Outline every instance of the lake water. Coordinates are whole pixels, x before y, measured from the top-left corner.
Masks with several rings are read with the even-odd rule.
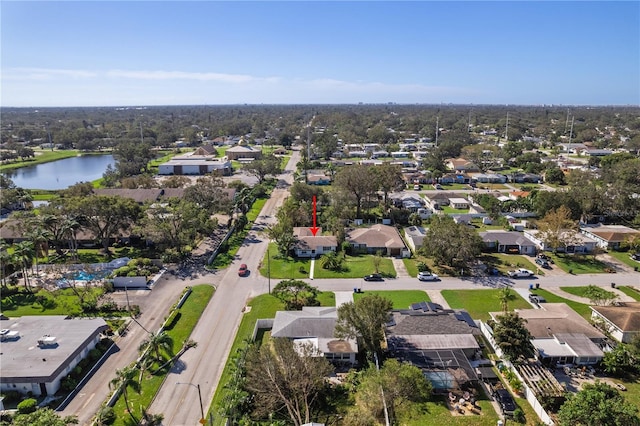
[[[108,165],[114,165],[114,159],[112,155],[89,155],[69,158],[18,169],[4,173],[10,177],[17,187],[28,189],[41,189],[52,190],[65,189],[77,183],[81,182],[92,181],[101,178]]]

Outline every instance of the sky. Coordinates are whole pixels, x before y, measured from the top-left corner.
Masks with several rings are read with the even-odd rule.
[[[268,104],[318,104],[399,103],[403,104],[640,105],[640,1],[561,1],[448,1],[328,1],[233,1],[1,1],[0,6],[0,107]]]

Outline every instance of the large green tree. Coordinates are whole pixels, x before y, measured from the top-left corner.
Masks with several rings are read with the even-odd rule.
[[[244,170],[258,179],[258,183],[263,183],[267,176],[274,176],[280,174],[282,171],[282,163],[281,159],[273,154],[268,154],[259,159],[254,160],[243,166]]]
[[[220,177],[208,175],[208,176],[199,177],[193,185],[188,186],[185,190],[183,198],[188,201],[195,203],[201,208],[210,213],[227,213],[231,208],[233,201],[226,190],[224,181]]]
[[[493,327],[493,336],[498,346],[502,351],[506,359],[517,362],[534,356],[534,348],[531,342],[532,337],[525,325],[527,321],[514,312],[508,312],[499,316]]]
[[[364,198],[374,193],[378,187],[378,181],[376,177],[376,172],[372,166],[362,165],[352,165],[341,168],[336,175],[334,185],[343,192],[351,195],[355,201],[356,209],[356,218],[361,218],[362,202]]]
[[[614,388],[603,382],[586,383],[578,393],[568,395],[567,401],[560,407],[558,414],[559,424],[563,426],[636,426],[640,425],[639,408],[632,403],[625,401],[624,397]]]
[[[384,408],[386,405],[391,424],[400,424],[411,419],[411,413],[407,408],[413,403],[422,403],[428,401],[432,392],[432,385],[420,369],[408,363],[402,363],[395,359],[387,359],[379,370],[373,364],[355,376],[355,396],[354,394],[355,404],[348,413],[345,419],[345,424],[360,424],[364,418],[366,424],[370,424],[384,421]]]
[[[375,294],[371,294],[357,300],[343,304],[338,309],[338,318],[336,323],[335,332],[336,337],[341,338],[357,338],[363,346],[368,357],[372,360],[375,353],[379,353],[381,348],[381,343],[384,339],[384,327],[387,323],[390,317],[390,312],[393,307],[393,303],[388,299]]]
[[[464,224],[457,224],[449,215],[433,215],[420,252],[429,257],[433,258],[436,264],[443,264],[452,267],[466,267],[474,263],[477,257],[481,252],[483,245],[482,239],[474,229]]]
[[[113,196],[91,196],[89,197],[76,197],[70,198],[65,201],[68,209],[73,212],[79,217],[83,227],[93,232],[97,240],[101,242],[105,252],[109,252],[109,241],[111,237],[116,237],[119,232],[129,230],[138,218],[142,208],[132,199]]]
[[[166,203],[153,205],[147,209],[145,218],[141,223],[144,234],[161,248],[175,248],[180,254],[188,246],[192,245],[199,235],[209,235],[215,228],[217,221],[211,218],[210,213],[196,204],[184,199],[173,199]]]
[[[275,338],[259,347],[257,345],[248,351],[246,358],[246,388],[253,396],[254,407],[253,416],[257,420],[268,418],[272,416],[276,418],[288,418],[294,426],[300,426],[311,421],[321,402],[322,396],[326,391],[328,386],[326,378],[333,372],[333,368],[327,360],[318,354],[317,350],[310,345],[294,345],[293,341],[285,338]]]
[[[300,310],[305,306],[318,306],[319,304],[317,297],[319,293],[318,289],[301,280],[282,280],[273,288],[272,295],[282,301],[285,305],[285,310]]]

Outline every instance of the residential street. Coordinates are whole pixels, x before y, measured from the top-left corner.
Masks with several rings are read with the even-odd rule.
[[[128,296],[132,304],[140,305],[143,313],[139,321],[149,331],[156,331],[167,314],[169,306],[174,303],[185,285],[210,284],[216,286],[216,292],[190,337],[199,344],[186,352],[170,373],[149,409],[150,413],[163,413],[166,426],[197,425],[201,417],[198,389],[199,384],[205,416],[217,387],[246,304],[251,297],[269,292],[269,280],[259,274],[258,269],[267,247],[268,240],[262,232],[266,226],[275,223],[275,213],[288,194],[288,187],[293,181],[293,171],[300,158],[300,151],[294,151],[278,186],[267,201],[233,263],[226,270],[209,273],[200,268],[191,275],[167,274],[157,282],[152,291],[130,291]],[[397,279],[387,279],[383,282],[366,282],[361,279],[318,279],[306,281],[324,291],[353,291],[354,287],[364,290],[426,290],[435,301],[442,289],[471,289],[494,288],[510,285],[522,293],[532,284],[557,293],[560,286],[581,286],[593,284],[610,289],[612,284],[640,286],[640,274],[636,272],[624,272],[612,274],[571,275],[559,272],[529,279],[512,280],[506,277],[447,278],[434,282],[421,282],[401,272]],[[131,323],[129,334],[117,340],[119,351],[110,357],[65,409],[61,415],[77,415],[81,425],[87,425],[110,393],[108,384],[113,377],[114,371],[127,365],[138,357],[137,347],[147,334],[137,324]],[[241,263],[247,264],[250,274],[246,277],[238,277],[237,270]],[[125,295],[119,291],[113,297],[121,304]],[[280,280],[271,280],[271,289]]]

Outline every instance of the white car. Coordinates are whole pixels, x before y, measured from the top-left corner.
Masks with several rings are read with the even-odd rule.
[[[531,271],[526,269],[521,268],[513,271],[508,271],[508,276],[512,278],[524,278],[531,277],[535,274]]]
[[[424,272],[419,272],[418,277],[419,281],[436,281],[439,279],[438,275],[431,273],[432,272],[422,271]]]

